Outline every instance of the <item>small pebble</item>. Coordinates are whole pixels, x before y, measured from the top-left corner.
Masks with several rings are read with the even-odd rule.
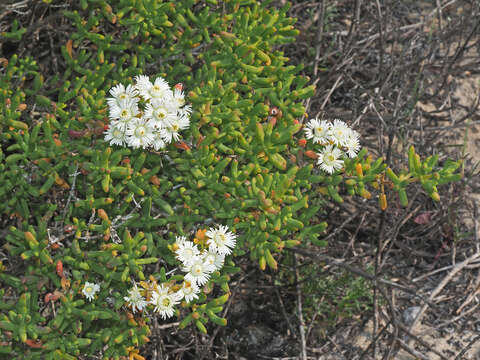
[[[407,326],[411,325],[419,313],[421,309],[421,307],[415,306],[414,307],[410,307],[405,310],[402,315],[403,320],[404,322]]]

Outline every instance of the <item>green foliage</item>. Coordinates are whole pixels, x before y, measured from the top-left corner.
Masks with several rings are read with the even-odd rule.
[[[407,206],[408,202],[406,191],[406,186],[412,182],[418,181],[431,198],[436,201],[441,200],[437,189],[437,185],[445,184],[449,182],[459,181],[463,176],[459,173],[455,173],[461,165],[461,161],[446,161],[442,168],[438,169],[436,167],[438,160],[438,155],[430,156],[422,162],[419,155],[415,153],[415,148],[411,146],[408,153],[408,163],[409,167],[408,171],[402,171],[398,176],[388,167],[386,174],[393,184],[393,189],[398,192],[400,201],[403,206]]]
[[[80,0],[78,10],[64,12],[76,29],[62,49],[65,71],[45,80],[33,60],[11,57],[0,75],[0,117],[1,140],[0,167],[0,213],[17,220],[17,227],[11,227],[4,246],[15,261],[1,266],[0,319],[0,352],[29,359],[73,359],[81,354],[115,358],[134,354],[149,340],[149,317],[129,313],[124,300],[132,281],[168,282],[166,274],[178,264],[170,248],[177,235],[189,235],[213,223],[226,225],[239,235],[235,255],[249,254],[263,268],[277,269],[276,253],[304,242],[325,246],[319,237],[328,226],[317,217],[326,201],[342,202],[342,186],[351,194],[370,197],[367,185],[379,186],[386,166],[381,159],[374,161],[363,150],[358,157],[345,163],[345,174],[323,175],[302,157],[312,151],[301,146],[297,136],[302,126],[297,119],[305,113],[301,101],[314,95],[314,86],[306,86],[310,79],[298,76],[301,66],[291,66],[277,46],[294,40],[298,32],[286,14],[288,7],[278,10],[268,7],[269,1],[237,0],[223,1]],[[190,129],[181,133],[185,140],[161,153],[107,146],[102,137],[108,123],[106,97],[111,87],[143,73],[166,78],[170,84],[181,82],[188,91],[187,101],[193,106]],[[176,311],[183,328],[193,322],[198,330],[206,333],[209,320],[218,326],[227,324],[220,314],[229,294],[228,275],[238,270],[230,258],[221,272],[214,273],[199,299]],[[417,178],[435,200],[436,185],[457,179],[453,162],[435,173],[432,158],[423,164],[414,155],[411,170],[393,181],[400,194],[406,184]],[[85,281],[100,283],[100,291],[91,303],[81,295]],[[13,26],[9,36],[21,36],[23,30]],[[35,106],[37,116],[24,110]]]
[[[304,308],[307,318],[312,318],[315,316],[319,321],[320,326],[319,331],[324,332],[329,326],[334,326],[343,319],[351,317],[362,312],[367,311],[371,308],[373,301],[370,283],[365,279],[360,277],[356,277],[346,271],[339,275],[329,276],[319,273],[318,266],[307,266],[302,269],[301,276],[309,280],[304,282],[303,292],[305,301]]]

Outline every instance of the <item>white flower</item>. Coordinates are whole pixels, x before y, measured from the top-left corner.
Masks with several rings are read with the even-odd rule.
[[[207,263],[198,255],[193,262],[183,268],[183,271],[188,273],[184,277],[185,280],[198,285],[201,286],[208,282],[211,273],[215,270],[214,266]]]
[[[114,98],[107,98],[107,103],[111,106],[121,106],[122,103],[130,101],[138,102],[138,92],[132,85],[128,85],[126,89],[123,84],[119,84],[111,88],[110,93]]]
[[[152,145],[155,150],[158,151],[164,149],[166,146],[166,144],[163,139],[161,132],[157,131],[156,131],[152,134],[154,134],[153,140],[151,145]]]
[[[151,145],[153,141],[154,137],[153,133],[153,129],[148,123],[145,119],[141,118],[142,119],[136,118],[129,123],[126,132],[128,145],[132,146],[134,148],[140,147],[145,148]]]
[[[135,77],[135,86],[119,84],[111,88],[109,92],[112,97],[107,98],[109,109],[110,127],[105,133],[105,140],[112,145],[129,146],[136,148],[152,148],[157,151],[165,148],[167,144],[180,139],[180,131],[186,129],[190,126],[189,118],[192,111],[191,105],[185,105],[185,96],[181,84],[177,84],[172,92],[166,80],[158,76],[152,84],[147,75],[140,75]],[[145,100],[145,109],[139,109],[139,100]]]
[[[140,75],[135,77],[136,83],[136,88],[139,92],[142,97],[146,100],[155,99],[160,99],[165,98],[171,96],[172,92],[167,82],[161,77],[156,78],[153,84],[152,84],[147,76],[143,75]]]
[[[179,118],[180,117],[186,117],[188,118],[192,112],[192,108],[191,105],[185,105],[184,107],[177,110]]]
[[[169,86],[166,80],[161,77],[157,77],[153,85],[149,90],[150,95],[152,99],[159,99],[168,98],[172,96],[172,91]]]
[[[125,130],[130,122],[139,114],[138,104],[134,101],[130,101],[122,102],[119,106],[118,104],[114,104],[110,106],[109,116],[111,120],[118,120],[118,126],[123,130]]]
[[[228,227],[226,226],[219,225],[217,229],[211,228],[205,233],[208,238],[207,242],[210,251],[214,251],[220,254],[228,255],[231,254],[232,250],[235,246],[236,242],[236,235],[228,231]]]
[[[166,143],[170,143],[173,140],[178,141],[180,138],[179,131],[183,130],[189,127],[189,119],[185,116],[180,117],[176,116],[171,118],[168,124],[166,124],[166,127],[161,130],[162,133],[162,137]]]
[[[128,291],[128,296],[124,297],[124,300],[127,301],[133,312],[134,314],[138,309],[138,311],[142,311],[147,305],[147,303],[144,298],[141,294],[139,289],[138,288],[136,283],[134,283],[134,285],[132,289]]]
[[[179,297],[180,295],[182,299],[183,297],[187,303],[188,303],[198,298],[198,293],[200,292],[200,288],[193,282],[185,281],[184,280],[182,288],[178,291]]]
[[[185,96],[182,90],[177,88],[175,88],[169,101],[175,109],[178,109],[185,105]]]
[[[176,239],[175,243],[178,247],[182,246],[186,241],[187,243],[187,239],[186,236],[176,236]]]
[[[121,129],[123,128],[118,124],[118,121],[111,121],[108,128],[105,132],[105,136],[104,140],[111,143],[109,144],[111,145],[115,145],[124,146],[126,143],[126,136],[125,131]]]
[[[350,158],[354,158],[357,154],[360,149],[359,137],[359,133],[349,128],[349,130],[347,134],[347,136],[344,147],[346,152]]]
[[[220,254],[216,252],[212,251],[209,251],[203,254],[203,260],[207,263],[214,266],[216,270],[218,270],[222,268],[224,263],[225,255],[226,254]]]
[[[145,75],[139,75],[135,77],[135,88],[142,97],[146,100],[150,98],[149,91],[149,90],[153,85],[150,81],[149,77]]]
[[[175,252],[176,254],[176,258],[180,261],[181,261],[184,266],[187,266],[195,261],[197,257],[200,253],[199,248],[198,250],[197,245],[190,241],[185,241],[180,244],[178,248]]]
[[[332,138],[337,145],[342,147],[346,145],[346,142],[348,138],[349,133],[351,129],[342,121],[337,119],[335,119],[331,129]]]
[[[100,290],[100,286],[97,284],[93,283],[85,282],[82,292],[86,298],[90,301],[92,301],[94,297],[95,294]]]
[[[163,284],[159,287],[153,291],[150,303],[155,306],[154,311],[159,312],[163,320],[174,315],[174,306],[179,303],[180,299],[181,299],[179,294],[175,292],[169,293],[170,288]]]
[[[171,111],[169,106],[166,101],[162,101],[158,100],[159,101],[153,101],[147,104],[145,111],[145,118],[148,119],[152,126],[154,126],[158,129],[164,128],[176,116],[176,112]]]
[[[331,174],[336,170],[342,169],[343,164],[343,160],[339,158],[342,156],[342,151],[333,145],[329,145],[324,148],[322,152],[318,154],[319,156],[317,162],[323,170]]]
[[[326,144],[332,139],[331,128],[331,124],[324,120],[321,121],[317,119],[312,119],[306,124],[306,128],[304,129],[305,133],[307,139],[313,139],[313,143]]]

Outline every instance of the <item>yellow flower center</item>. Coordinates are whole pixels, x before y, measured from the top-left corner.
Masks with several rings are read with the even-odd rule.
[[[163,109],[159,109],[158,111],[157,109],[156,116],[156,117],[161,119],[165,118],[166,114],[166,111]]]
[[[125,117],[128,116],[129,113],[127,109],[123,109],[121,112],[121,117]]]
[[[140,137],[145,135],[146,131],[146,129],[142,126],[136,129],[136,135]]]
[[[166,307],[168,307],[170,304],[170,299],[168,298],[164,298],[162,302],[162,305]]]
[[[202,273],[202,269],[203,270],[201,265],[195,265],[193,268],[193,272],[198,275],[200,275]]]
[[[218,234],[215,234],[215,239],[214,239],[217,244],[225,242],[225,235],[220,233],[216,233]]]

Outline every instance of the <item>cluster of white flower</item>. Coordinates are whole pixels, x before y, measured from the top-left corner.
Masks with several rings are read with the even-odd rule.
[[[216,228],[211,228],[207,231],[199,231],[201,239],[195,239],[195,242],[187,240],[184,236],[177,237],[172,249],[175,253],[176,257],[182,264],[181,268],[185,273],[183,282],[181,286],[169,281],[159,285],[155,283],[149,284],[142,282],[143,288],[138,288],[136,284],[128,292],[128,296],[124,297],[133,312],[141,311],[150,304],[154,306],[154,311],[160,314],[163,319],[173,316],[174,312],[174,307],[183,299],[188,303],[198,298],[199,288],[208,282],[212,273],[222,268],[224,263],[225,256],[230,254],[236,243],[236,235],[228,231],[228,227],[220,225]],[[198,247],[201,246],[202,250]]]
[[[151,147],[156,150],[162,149],[173,140],[178,141],[180,137],[179,132],[189,127],[189,119],[192,109],[190,105],[185,105],[185,98],[181,84],[177,84],[172,91],[165,79],[159,77],[152,83],[146,75],[135,76],[135,86],[130,85],[126,87],[122,84],[115,85],[110,91],[111,97],[107,99],[110,121],[109,126],[105,133],[105,138],[111,145],[130,146],[134,148],[147,148]]]
[[[312,139],[314,144],[317,143],[324,147],[318,154],[317,163],[325,172],[332,174],[333,172],[342,168],[344,163],[344,158],[347,156],[351,158],[355,158],[360,148],[359,137],[359,133],[352,129],[343,121],[335,119],[333,123],[316,118],[309,121],[304,129],[307,139]]]

